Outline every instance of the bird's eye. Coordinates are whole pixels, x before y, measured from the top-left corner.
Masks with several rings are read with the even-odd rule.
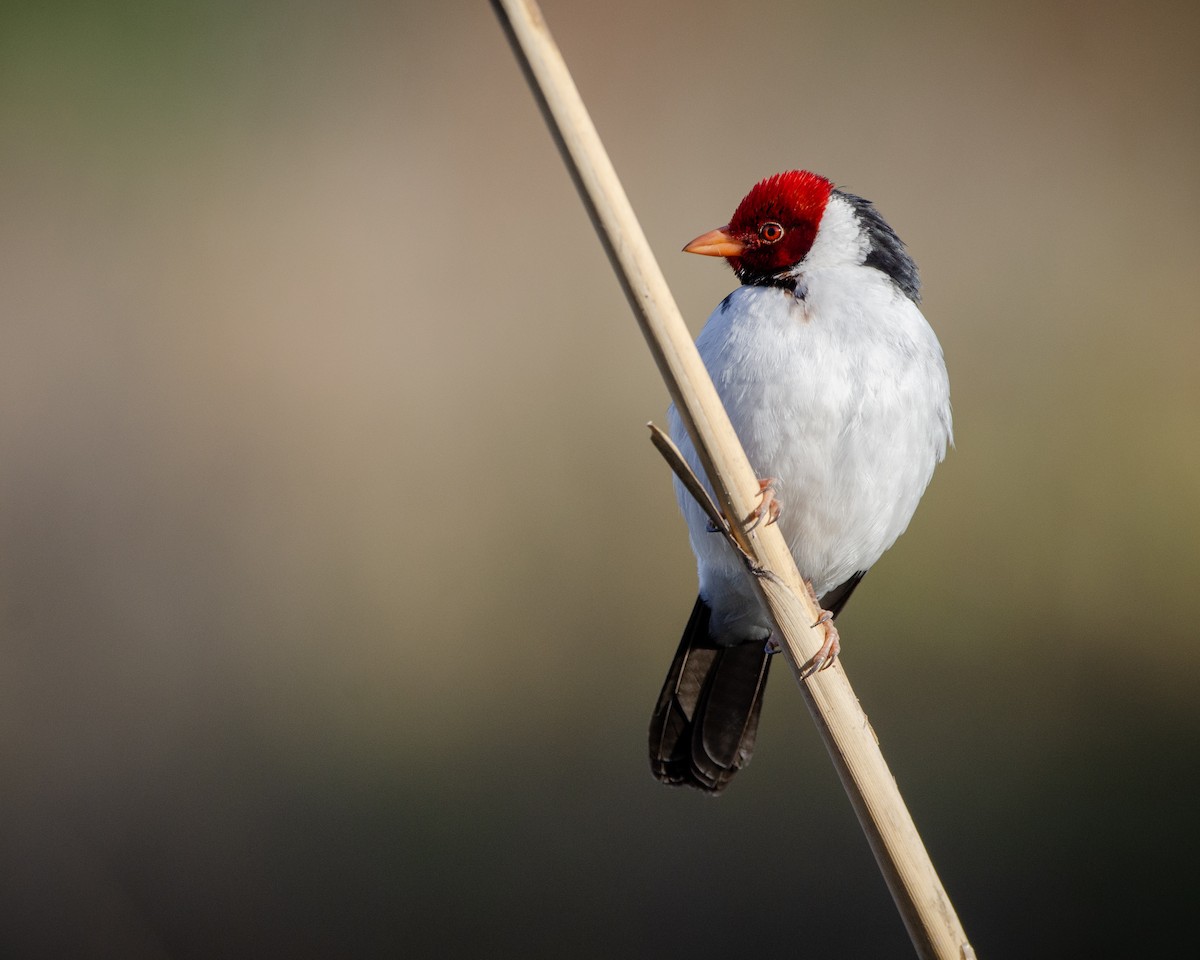
[[[781,225],[776,222],[766,222],[761,225],[758,230],[758,235],[764,242],[773,243],[782,238],[784,231]]]

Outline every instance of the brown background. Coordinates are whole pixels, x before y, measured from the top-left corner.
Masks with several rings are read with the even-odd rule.
[[[487,4],[148,2],[4,5],[0,30],[0,292],[0,519],[1,955],[17,957],[416,957],[907,956],[906,938],[794,688],[776,676],[753,765],[718,802],[658,787],[645,768],[644,725],[694,593],[694,571],[667,477],[642,424],[663,417],[665,392]],[[756,178],[802,165],[876,201],[913,250],[952,374],[958,440],[907,535],[869,577],[844,618],[845,662],[981,957],[1142,956],[1194,946],[1200,609],[1200,375],[1197,7],[1192,3],[570,3],[547,0],[546,12],[692,327],[734,284],[722,265],[677,253],[687,239],[722,222]]]

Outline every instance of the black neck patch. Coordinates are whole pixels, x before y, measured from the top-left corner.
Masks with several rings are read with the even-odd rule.
[[[799,281],[796,276],[787,274],[777,274],[773,275],[757,274],[743,270],[738,273],[738,279],[744,285],[775,287],[783,289],[794,294],[796,293]]]
[[[903,243],[892,228],[884,220],[869,200],[840,190],[832,192],[850,203],[867,236],[869,245],[864,264],[877,269],[884,273],[901,292],[915,303],[920,303],[920,280],[916,265]]]

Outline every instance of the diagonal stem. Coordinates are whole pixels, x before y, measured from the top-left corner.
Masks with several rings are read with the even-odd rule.
[[[782,535],[773,524],[748,529],[742,518],[750,516],[760,490],[756,479],[556,44],[534,0],[491,0],[636,317],[675,404],[691,436],[719,506],[731,535],[752,564],[773,574],[755,578],[784,643],[792,670],[870,845],[919,957],[931,960],[971,960],[975,954],[931,862],[871,728],[840,665],[805,678],[801,668],[824,643],[823,631],[814,625],[821,613],[809,596]]]

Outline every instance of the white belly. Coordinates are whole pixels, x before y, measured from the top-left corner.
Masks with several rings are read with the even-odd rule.
[[[783,508],[778,522],[801,572],[820,596],[873,564],[906,528],[951,436],[948,383],[939,344],[917,307],[883,280],[864,291],[861,284],[851,305],[819,297],[821,288],[837,288],[837,284],[811,284],[804,301],[783,288],[740,287],[713,313],[696,343],[758,477],[777,477],[776,491]],[[729,642],[767,637],[770,622],[740,561],[719,535],[708,532],[704,515],[677,483],[677,492],[698,561],[700,592],[713,610],[713,638]],[[704,472],[673,408],[670,413],[670,432],[699,476]]]

